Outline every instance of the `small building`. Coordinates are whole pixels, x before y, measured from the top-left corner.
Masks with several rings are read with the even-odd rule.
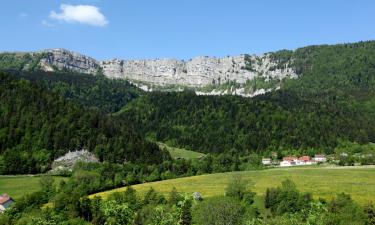
[[[287,167],[294,166],[297,164],[295,163],[297,162],[293,161],[284,160],[280,162],[280,167]]]
[[[318,163],[314,160],[313,160],[308,156],[294,157],[296,156],[286,156],[288,157],[284,157],[282,162],[280,162],[280,167],[295,166],[312,165]]]
[[[315,161],[314,160],[310,160],[312,159],[308,156],[303,156],[299,157],[296,163],[298,164],[296,165],[310,165],[315,164]]]
[[[262,164],[265,165],[271,165],[272,161],[271,162],[271,158],[262,158]]]
[[[0,213],[2,213],[11,206],[14,202],[14,201],[10,196],[6,194],[2,194],[1,196],[0,194]]]
[[[319,162],[326,162],[327,159],[326,159],[325,155],[320,154],[316,154],[314,158],[314,161]]]
[[[293,156],[286,156],[288,157],[283,157],[283,159],[280,163],[280,167],[283,167],[296,166],[298,161],[298,158]]]
[[[300,158],[299,156],[299,161],[307,162],[311,160],[309,156],[301,156]]]
[[[288,157],[283,157],[283,161],[294,161],[294,162],[298,160],[298,158],[294,156],[286,156]]]
[[[290,161],[288,161],[284,160],[280,162],[280,167],[287,167],[292,166]]]

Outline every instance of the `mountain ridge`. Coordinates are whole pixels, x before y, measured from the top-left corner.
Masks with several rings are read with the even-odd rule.
[[[229,56],[221,58],[215,57],[201,56],[195,57],[187,61],[170,58],[142,60],[127,60],[113,59],[100,61],[85,55],[65,49],[55,48],[35,52],[15,53],[10,52],[0,53],[0,55],[16,58],[32,58],[28,60],[33,62],[34,67],[29,65],[33,63],[26,62],[20,70],[38,69],[44,71],[51,72],[68,70],[69,71],[90,74],[94,74],[101,73],[110,78],[125,79],[130,81],[142,89],[147,91],[160,90],[167,90],[178,91],[187,88],[191,88],[196,90],[198,94],[218,95],[227,94],[234,94],[246,96],[251,96],[255,93],[263,93],[280,87],[282,79],[297,78],[298,76],[291,65],[292,61],[285,63],[282,68],[277,61],[271,57],[271,53],[267,53],[260,55],[252,55],[244,54],[237,56]],[[269,89],[244,88],[255,79],[259,79],[267,83],[273,82]]]

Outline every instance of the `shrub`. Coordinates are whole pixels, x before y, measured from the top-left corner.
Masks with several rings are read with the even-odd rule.
[[[216,197],[203,201],[196,206],[193,211],[193,224],[206,225],[213,225],[211,224],[220,225],[229,225],[227,224],[236,225],[242,225],[242,221],[243,215],[245,210],[244,209],[239,201],[233,198],[223,197]]]

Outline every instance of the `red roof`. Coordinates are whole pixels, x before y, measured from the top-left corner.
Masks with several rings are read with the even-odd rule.
[[[6,195],[8,194],[2,194],[4,195],[0,195],[0,205],[5,203],[10,200],[11,200],[10,196]]]
[[[292,156],[287,156],[289,157],[285,157],[284,156],[283,161],[289,161],[289,162],[297,160],[299,158]]]
[[[310,161],[310,157],[308,156],[303,156],[299,158],[299,160],[307,162],[308,161]]]

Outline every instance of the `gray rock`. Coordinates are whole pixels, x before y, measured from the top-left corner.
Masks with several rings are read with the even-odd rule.
[[[200,193],[198,192],[194,192],[193,195],[194,200],[198,201],[202,201],[203,199]]]
[[[77,162],[99,162],[98,158],[92,153],[87,151],[88,150],[79,150],[81,151],[76,151],[70,152],[70,151],[64,155],[54,160],[53,164],[52,165],[52,171],[72,170],[72,169]]]
[[[290,66],[292,62],[287,62],[284,67],[277,68],[278,63],[272,60],[270,54],[256,55],[249,56],[247,62],[245,55],[231,56],[221,58],[201,56],[187,61],[172,59],[134,60],[122,60],[116,59],[101,61],[70,51],[63,49],[51,49],[38,52],[44,54],[39,63],[42,70],[48,71],[63,70],[68,70],[81,73],[92,74],[96,74],[99,70],[106,76],[110,78],[123,79],[127,79],[144,90],[151,91],[160,88],[171,86],[176,86],[175,91],[183,90],[182,87],[199,88],[206,87],[213,84],[217,85],[224,84],[231,82],[244,85],[247,81],[251,81],[255,78],[260,77],[267,81],[271,79],[275,79],[280,81],[285,78],[296,78],[298,77],[294,69]],[[215,95],[232,94],[250,97],[280,88],[280,86],[276,86],[268,89],[251,90],[251,93],[245,92],[243,86],[234,88],[234,86],[226,90],[197,90],[197,94]],[[252,65],[247,65],[247,69],[245,69],[246,65],[250,59]]]
[[[237,83],[242,84],[257,77],[263,77],[267,79],[297,78],[297,75],[293,69],[288,67],[279,69],[274,67],[278,64],[272,61],[269,54],[258,56],[251,56],[252,61],[260,63],[252,63],[252,71],[244,69],[246,64],[244,55],[223,58],[207,57],[197,57],[192,59],[187,62],[171,59],[143,60],[120,60],[116,59],[107,61],[100,62],[104,74],[109,77],[114,78],[123,78],[135,81],[145,82],[154,85],[162,86],[171,85],[178,85],[192,87],[201,87],[213,84],[218,84],[233,81]]]
[[[45,53],[45,57],[43,57],[40,61],[41,68],[47,71],[54,71],[55,69],[62,70],[70,70],[75,72],[91,74],[95,74],[99,68],[99,63],[95,59],[70,51],[63,49],[50,49],[40,52]]]

